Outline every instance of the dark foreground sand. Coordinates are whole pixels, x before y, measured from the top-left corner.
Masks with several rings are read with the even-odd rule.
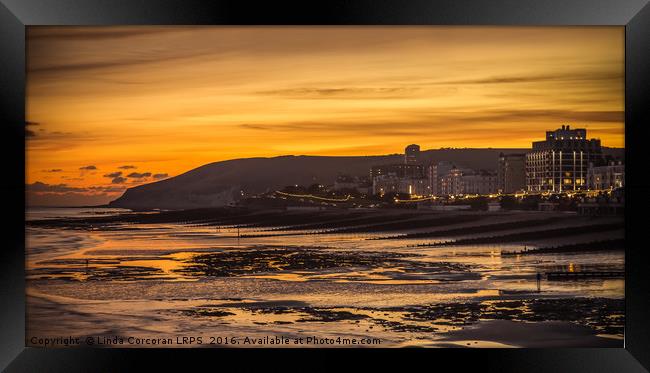
[[[618,348],[622,347],[621,341],[617,339],[596,336],[591,329],[587,327],[568,322],[555,321],[533,322],[519,322],[504,320],[485,320],[464,329],[447,333],[443,339],[446,343],[436,343],[435,347],[508,347],[544,348],[589,347],[607,347]]]

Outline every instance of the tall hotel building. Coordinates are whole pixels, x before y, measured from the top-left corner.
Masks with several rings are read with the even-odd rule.
[[[370,172],[370,177],[372,181],[372,193],[381,195],[392,192],[413,195],[427,195],[431,194],[430,186],[428,180],[425,175],[424,168],[420,161],[420,146],[416,144],[411,144],[405,148],[404,163],[372,166]]]
[[[508,194],[526,190],[526,154],[508,154],[500,153],[497,172],[497,192]]]
[[[546,132],[546,140],[533,142],[532,151],[526,154],[526,187],[529,192],[558,192],[587,189],[587,175],[589,164],[600,165],[603,160],[600,139],[586,139],[586,129],[572,129],[568,126],[563,125],[561,129]]]
[[[413,165],[421,163],[420,162],[420,146],[416,144],[410,144],[412,145],[408,145],[405,149],[405,152],[404,163],[409,165]]]

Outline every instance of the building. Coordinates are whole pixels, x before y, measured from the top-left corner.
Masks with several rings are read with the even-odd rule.
[[[361,177],[355,177],[348,175],[339,175],[331,189],[338,191],[355,191],[361,194],[367,194],[372,193],[372,184],[367,176]]]
[[[526,187],[529,192],[558,192],[587,189],[587,173],[590,164],[601,165],[603,161],[602,150],[599,139],[587,139],[586,129],[572,129],[568,126],[563,125],[561,129],[546,132],[546,140],[533,142],[532,151],[526,154]]]
[[[610,190],[624,187],[625,171],[625,166],[621,161],[615,162],[611,161],[608,165],[603,166],[589,167],[587,174],[587,180],[588,188],[592,190]]]
[[[404,163],[408,165],[412,165],[419,164],[420,162],[420,146],[415,144],[410,144],[412,145],[409,145],[405,148]]]
[[[460,195],[473,194],[486,195],[496,193],[497,189],[497,173],[484,170],[475,171],[470,169],[464,169],[454,168],[440,178],[440,195]]]
[[[500,193],[504,193],[508,194],[522,191],[526,189],[526,154],[508,154],[500,153],[497,172],[497,191]]]
[[[378,176],[389,175],[394,175],[399,177],[408,178],[424,178],[424,167],[419,164],[390,164],[388,165],[380,165],[372,166],[370,171],[370,175],[371,179]]]
[[[381,175],[373,178],[373,194],[383,195],[389,193],[394,193],[414,195],[429,195],[429,187],[427,179],[423,178],[399,177],[393,174],[388,175]]]
[[[430,164],[427,168],[427,176],[429,180],[430,189],[432,195],[443,195],[442,190],[441,184],[443,176],[447,175],[455,166],[449,162],[444,161],[433,164],[434,163]]]
[[[430,194],[430,186],[428,180],[425,176],[424,168],[420,161],[420,145],[412,144],[405,148],[404,158],[404,162],[400,164],[377,165],[370,168],[370,177],[372,181],[372,193],[381,195],[392,192],[397,193],[413,195],[426,195]]]
[[[357,179],[349,175],[339,175],[336,180],[333,186],[333,190],[339,191],[341,190],[356,189],[357,185]]]
[[[440,177],[440,184],[439,195],[458,195],[463,194],[462,180],[463,172],[460,168],[452,168],[448,173]]]
[[[496,173],[483,170],[466,173],[461,176],[461,194],[472,194],[485,195],[492,194],[497,192],[497,177]]]

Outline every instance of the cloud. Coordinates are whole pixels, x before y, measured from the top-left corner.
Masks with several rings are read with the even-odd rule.
[[[580,122],[622,122],[624,119],[624,111],[590,111],[568,110],[499,110],[495,111],[486,111],[465,117],[456,114],[457,120],[464,122],[519,122],[524,123],[531,120],[546,120],[559,123],[557,124],[566,123],[572,124],[577,121],[576,127],[581,126]],[[447,120],[453,120],[452,115]]]
[[[127,179],[127,178],[119,176],[118,176],[114,178],[113,178],[111,182],[113,184],[120,184],[124,183]]]
[[[245,124],[240,124],[239,126],[246,129],[259,130],[268,130],[270,129],[269,126],[255,124],[243,123]]]
[[[458,133],[457,126],[462,126],[469,131],[463,135],[468,137],[480,132],[481,136],[494,136],[494,128],[507,128],[510,133],[522,130],[531,134],[530,129],[524,125],[533,121],[555,123],[556,125],[569,124],[577,128],[596,123],[616,123],[624,121],[624,112],[615,110],[610,111],[552,110],[545,110],[527,109],[521,110],[513,109],[511,110],[498,110],[458,112],[447,111],[439,113],[422,110],[418,110],[403,114],[402,118],[395,120],[378,120],[361,123],[356,122],[355,118],[344,119],[337,123],[314,121],[286,122],[279,124],[240,124],[238,127],[254,131],[289,134],[298,132],[302,134],[311,136],[316,135],[323,137],[358,136],[414,136],[427,133],[434,129],[439,133],[443,132]],[[350,122],[346,127],[339,124],[346,122]],[[522,126],[512,126],[512,123],[520,123]],[[499,127],[498,123],[505,123],[504,127]],[[622,131],[622,126],[614,129]],[[485,126],[494,123],[490,128]]]
[[[49,170],[44,170],[44,172],[52,173],[61,172],[64,170],[60,169],[47,169]]]
[[[117,168],[120,169],[134,169],[138,167],[131,165],[124,165]]]
[[[125,191],[125,187],[121,186],[94,186],[86,188],[90,191],[94,192],[111,193],[117,193]]]
[[[337,87],[333,88],[329,87],[301,87],[299,88],[294,88],[275,90],[260,91],[255,93],[263,95],[280,96],[302,99],[325,99],[329,98],[336,99],[344,98],[349,99],[369,99],[388,98],[392,99],[397,98],[409,98],[409,94],[417,92],[421,88],[405,87]]]
[[[26,185],[28,191],[32,192],[51,193],[56,193],[79,192],[83,192],[87,191],[85,188],[71,187],[66,184],[49,184],[37,181],[37,182],[30,184]]]
[[[71,193],[91,194],[102,193],[114,193],[121,192],[125,189],[123,187],[105,186],[79,187],[75,187],[64,184],[49,184],[38,181],[31,184],[26,184],[27,191],[33,193],[52,193],[56,194]]]
[[[168,177],[168,174],[166,173],[156,173],[158,174],[154,174],[153,177],[155,179],[163,179]]]
[[[28,28],[28,39],[31,41],[37,41],[42,40],[46,41],[81,40],[85,40],[89,39],[94,41],[106,39],[117,39],[142,36],[152,34],[161,34],[167,32],[177,32],[176,28],[158,27],[136,27],[104,28],[72,27],[67,27],[58,29],[41,27],[36,26]]]
[[[34,67],[29,69],[29,73],[47,73],[74,72],[86,70],[91,70],[111,68],[128,67],[142,62],[136,60],[130,61],[106,61],[82,63],[65,65],[57,65]],[[148,63],[153,61],[144,61]]]
[[[88,60],[84,61],[80,59],[73,62],[67,61],[63,58],[58,60],[63,62],[57,62],[53,64],[49,64],[51,60],[58,61],[54,58],[40,61],[31,60],[27,67],[29,74],[60,74],[70,73],[78,75],[85,73],[91,73],[96,74],[96,70],[108,70],[131,69],[139,67],[158,63],[163,59],[167,62],[178,60],[186,60],[194,58],[208,57],[222,52],[215,51],[211,49],[202,50],[194,49],[196,50],[187,49],[183,51],[180,45],[176,48],[152,48],[149,52],[144,54],[142,50],[129,54],[123,54],[120,56],[112,56],[112,60],[107,57],[103,60]],[[48,52],[47,48],[52,48],[51,42],[49,45],[40,51],[47,55],[52,55],[52,50]],[[133,81],[129,83],[139,84]]]
[[[26,128],[25,129],[25,136],[28,137],[34,137],[36,136],[36,132],[34,130],[27,128],[31,126],[36,126],[40,125],[40,123],[31,121],[26,121],[25,124]]]
[[[568,82],[585,81],[589,82],[596,81],[619,80],[623,78],[621,72],[598,71],[596,72],[572,73],[555,74],[523,75],[495,76],[473,79],[446,81],[441,81],[433,84],[501,84],[524,83],[533,83],[555,81],[564,81]]]
[[[127,177],[132,178],[144,178],[152,176],[153,175],[149,172],[141,173],[134,172],[127,175]]]
[[[114,172],[103,175],[104,177],[111,178],[116,178],[121,176],[122,174],[121,170],[116,172]]]
[[[87,165],[89,166],[80,167],[79,170],[97,170],[97,167],[94,165]]]
[[[104,204],[114,199],[126,189],[124,186],[96,186],[84,188],[78,187],[73,187],[66,184],[48,184],[36,181],[35,183],[26,185],[26,193],[27,204],[31,206],[37,205],[40,206],[57,206],[88,205]]]
[[[432,94],[424,88],[430,87],[476,85],[486,85],[553,82],[575,84],[587,82],[588,83],[619,81],[624,78],[621,71],[600,70],[596,71],[572,72],[548,74],[541,74],[535,73],[515,75],[501,75],[487,76],[468,79],[446,80],[421,80],[411,83],[404,83],[391,87],[357,87],[353,86],[293,87],[252,92],[257,95],[274,96],[296,99],[409,99],[420,92]]]

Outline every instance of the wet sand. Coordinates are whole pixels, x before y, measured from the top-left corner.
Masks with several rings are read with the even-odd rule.
[[[536,273],[548,271],[623,270],[620,218],[589,218],[557,213],[436,213],[413,210],[292,212],[264,211],[243,211],[208,210],[40,220],[28,223],[28,334],[35,335],[67,334],[113,336],[146,335],[157,336],[189,334],[244,336],[304,336],[380,338],[382,347],[428,346],[433,347],[558,347],[622,346],[624,316],[623,279],[594,279],[575,281],[544,281],[538,293],[535,280]],[[523,248],[560,247],[564,249],[507,255]],[[559,230],[566,233],[550,238],[541,233]],[[430,242],[436,238],[456,245],[440,246]],[[603,241],[617,241],[617,245],[602,245]]]

